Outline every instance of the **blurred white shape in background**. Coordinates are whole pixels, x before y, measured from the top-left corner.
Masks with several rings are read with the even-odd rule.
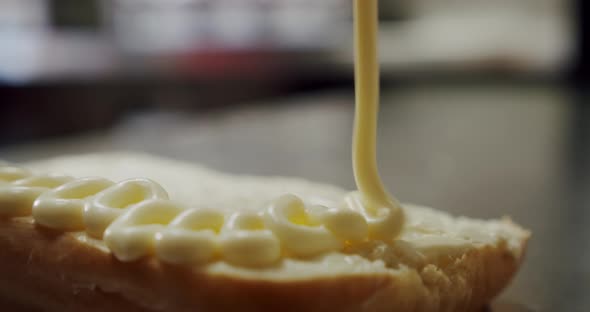
[[[227,48],[234,48],[238,49],[256,46],[267,46],[273,44],[268,35],[268,27],[267,23],[269,11],[269,6],[262,1],[226,0],[217,0],[210,3],[211,7],[212,37],[215,38],[215,44]]]
[[[175,52],[189,50],[234,49],[312,48],[320,48],[329,46],[339,39],[341,34],[349,31],[349,0],[199,0],[115,0],[109,11],[113,17],[113,31],[117,43],[123,50],[138,53],[148,53]]]
[[[83,79],[105,74],[113,71],[116,66],[115,53],[111,44],[100,32],[72,30],[58,30],[53,28],[49,10],[49,1],[43,0],[0,0],[0,81],[15,84],[25,83],[30,81],[52,77]]]
[[[411,19],[383,27],[381,50],[385,67],[418,70],[423,67],[432,70],[432,66],[457,70],[487,67],[529,72],[558,72],[566,68],[573,52],[574,34],[572,30],[570,11],[571,1],[563,0],[431,0],[403,0]]]
[[[204,40],[205,29],[211,23],[206,0],[115,0],[108,11],[112,18],[112,31],[116,45],[126,52],[151,54],[190,49]]]
[[[93,31],[76,26],[60,27],[56,20],[60,9],[81,18],[89,12],[74,11],[85,3],[71,0],[0,0],[0,80],[18,83],[41,77],[94,77],[118,71],[123,72],[137,70],[144,72],[152,64],[163,66],[158,60],[201,51],[211,54],[244,50],[257,52],[262,50],[274,53],[310,52],[315,63],[335,63],[351,69],[352,55],[351,0],[101,0],[85,9],[100,16],[98,24]],[[500,70],[520,72],[555,73],[566,68],[573,52],[574,34],[571,28],[572,18],[568,0],[380,0],[382,15],[386,17],[381,29],[381,58],[385,72],[448,71],[466,70],[471,71]],[[153,73],[160,74],[162,69],[158,67]],[[335,53],[314,53],[326,51]]]
[[[0,80],[10,80],[17,82],[26,80],[35,73],[41,64],[40,59],[42,55],[42,45],[45,31],[47,24],[47,10],[44,0],[0,0]]]
[[[535,16],[520,14],[516,12],[491,12],[478,10],[435,14],[424,16],[384,29],[381,51],[385,66],[400,68],[410,68],[422,66],[438,66],[470,69],[474,67],[487,65],[517,70],[549,72],[563,68],[571,53],[572,39],[564,20],[550,16]]]
[[[515,10],[524,13],[533,15],[544,14],[562,14],[566,13],[565,8],[571,6],[572,1],[566,0],[475,0],[380,0],[383,1],[396,1],[405,2],[409,9],[417,14],[426,14],[450,12],[454,12],[464,9],[472,9],[476,8],[481,11],[485,12],[489,10],[493,10],[490,15],[495,14],[500,9],[507,11],[511,11]]]
[[[384,22],[381,27],[380,42],[381,61],[385,72],[432,72],[449,70],[454,71],[475,71],[496,70],[512,72],[539,73],[555,74],[567,69],[573,53],[575,40],[570,11],[570,1],[562,0],[418,0],[381,0],[386,15],[402,16],[402,19]],[[344,45],[337,57],[338,62],[349,65],[352,59],[352,37]],[[386,12],[389,7],[401,12]],[[388,5],[395,1],[396,5]]]
[[[352,29],[350,23],[350,10],[352,1],[342,0],[324,0],[320,1],[310,0],[275,0],[275,5],[271,16],[275,39],[279,46],[302,48],[307,48],[320,47],[324,48],[333,47],[338,43],[342,44],[342,38],[351,36]]]

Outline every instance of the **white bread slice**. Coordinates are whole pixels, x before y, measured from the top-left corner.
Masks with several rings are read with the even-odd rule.
[[[48,311],[407,311],[476,311],[488,303],[508,284],[522,260],[529,233],[508,220],[482,221],[464,218],[453,218],[445,213],[413,205],[403,205],[408,218],[401,236],[393,242],[371,241],[355,245],[342,252],[331,252],[310,258],[285,258],[276,265],[255,268],[235,266],[222,261],[191,267],[167,265],[153,258],[125,263],[114,258],[102,241],[89,238],[84,232],[64,233],[37,226],[30,217],[0,219],[0,305],[12,307],[9,312],[27,308]],[[138,154],[117,153],[63,157],[24,165],[35,172],[53,172],[77,177],[100,176],[117,181],[134,177],[146,177],[158,182],[169,192],[171,198],[182,202],[226,209],[258,210],[271,200],[287,192],[328,205],[342,199],[346,192],[337,188],[294,179],[252,177],[224,175],[190,164]]]

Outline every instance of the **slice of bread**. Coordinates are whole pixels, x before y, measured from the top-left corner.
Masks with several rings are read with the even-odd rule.
[[[293,311],[479,311],[505,287],[516,272],[522,260],[529,233],[507,219],[487,221],[452,217],[445,213],[414,205],[403,205],[407,220],[401,235],[393,241],[369,240],[346,245],[342,248],[304,257],[293,256],[283,251],[281,259],[271,264],[258,266],[238,265],[219,257],[197,265],[172,265],[151,255],[132,261],[120,261],[111,252],[103,240],[93,237],[82,230],[65,232],[40,225],[29,215],[15,216],[2,215],[2,211],[15,211],[1,190],[10,189],[18,180],[5,179],[0,189],[0,305],[14,311]],[[269,202],[286,193],[295,194],[303,199],[328,206],[336,205],[346,195],[346,191],[333,187],[289,178],[235,176],[221,174],[190,164],[138,154],[119,153],[63,157],[22,165],[36,174],[49,173],[67,174],[75,177],[98,176],[117,181],[137,177],[146,177],[161,184],[170,197],[190,207],[196,206],[222,210],[260,212]]]

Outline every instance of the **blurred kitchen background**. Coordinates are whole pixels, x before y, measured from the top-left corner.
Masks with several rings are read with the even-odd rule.
[[[199,163],[221,170],[243,174],[292,175],[353,188],[350,149],[353,114],[353,85],[351,0],[0,0],[0,158],[20,162],[69,153],[120,150],[142,151]],[[401,200],[434,206],[454,213],[486,218],[509,215],[535,232],[523,270],[495,306],[494,311],[590,311],[590,109],[588,105],[588,0],[380,0],[381,29],[382,95],[379,136],[380,165],[385,182]]]

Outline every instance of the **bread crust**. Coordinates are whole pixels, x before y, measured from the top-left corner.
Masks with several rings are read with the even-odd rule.
[[[401,269],[399,274],[374,273],[295,280],[275,281],[209,274],[195,269],[163,265],[153,258],[131,263],[120,262],[110,255],[91,245],[81,242],[71,234],[51,231],[38,227],[29,221],[14,219],[0,221],[0,305],[10,307],[8,311],[89,311],[131,312],[150,311],[338,311],[403,311],[407,312],[446,311],[478,311],[495,297],[509,282],[521,263],[527,239],[523,239],[520,253],[512,252],[505,243],[477,247],[456,258],[443,259],[420,268]]]

